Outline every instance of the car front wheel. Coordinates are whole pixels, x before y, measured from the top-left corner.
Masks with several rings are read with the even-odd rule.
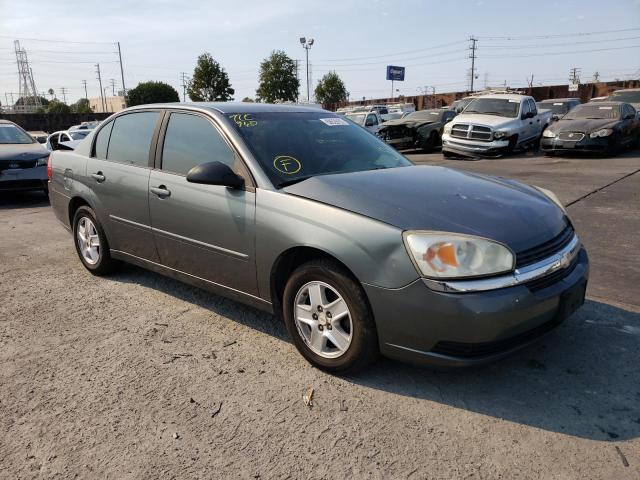
[[[378,355],[378,347],[377,336],[371,312],[363,290],[354,278],[336,262],[329,260],[316,260],[304,264],[294,271],[285,288],[283,299],[283,313],[286,326],[298,351],[313,365],[328,372],[341,374],[352,373],[364,369],[373,363]]]
[[[86,206],[82,206],[75,212],[73,226],[74,241],[77,253],[83,265],[94,275],[105,275],[112,272],[117,265],[117,261],[111,258],[108,244],[106,236],[92,209]]]

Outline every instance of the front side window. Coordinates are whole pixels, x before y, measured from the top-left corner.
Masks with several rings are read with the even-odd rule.
[[[100,130],[97,135],[95,143],[95,157],[99,159],[106,159],[107,155],[107,150],[110,136],[114,121],[111,121],[102,128]]]
[[[408,166],[413,164],[394,149],[357,125],[331,113],[320,111],[316,112],[275,112],[227,114],[229,121],[241,136],[264,171],[275,185],[280,187],[313,176]]]
[[[30,144],[36,142],[33,138],[23,130],[15,125],[8,123],[0,123],[0,144]]]
[[[535,115],[537,115],[537,110],[536,105],[534,101],[528,98],[527,103],[529,106],[529,110]]]
[[[146,167],[149,162],[149,152],[154,131],[160,112],[139,112],[121,115],[115,119],[110,138],[107,153],[108,160]]]
[[[464,109],[464,113],[475,113],[500,116],[514,118],[518,116],[520,101],[501,98],[476,98],[471,101],[468,106]],[[523,111],[526,107],[526,101],[523,105]]]
[[[217,161],[224,163],[233,168],[235,161],[235,155],[231,149],[214,126],[205,118],[197,115],[178,113],[172,113],[169,120],[164,141],[162,157],[162,170],[178,174],[185,175],[195,166],[203,163]]]
[[[367,117],[365,126],[374,126],[378,124],[377,119],[377,118],[375,115],[369,114]]]

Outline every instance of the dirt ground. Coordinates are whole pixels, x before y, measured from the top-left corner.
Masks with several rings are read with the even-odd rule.
[[[604,160],[553,159],[525,156],[507,160],[471,162],[447,161],[436,155],[414,155],[414,160],[514,177],[556,191],[567,205],[592,259],[592,278],[585,306],[541,342],[502,362],[479,369],[437,372],[383,360],[366,373],[350,378],[332,377],[309,366],[290,343],[283,325],[271,316],[136,267],[127,267],[109,278],[97,278],[85,271],[75,254],[70,234],[56,221],[47,203],[38,195],[0,196],[0,478],[7,478],[252,478],[555,479],[640,479],[640,157],[636,155]],[[313,407],[306,406],[302,396],[313,388]]]

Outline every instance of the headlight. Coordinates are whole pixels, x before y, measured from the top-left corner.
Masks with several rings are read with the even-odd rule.
[[[505,272],[513,270],[515,256],[509,248],[499,243],[484,238],[452,233],[434,232],[408,231],[403,234],[404,241],[407,249],[413,259],[416,266],[423,276],[433,278],[454,278],[483,276]]]
[[[593,132],[589,135],[591,139],[592,138],[601,137],[605,137],[610,135],[614,132],[613,131],[612,129],[604,128],[606,129],[601,129],[597,131]]]
[[[447,124],[444,126],[443,133],[447,134],[450,134],[451,132],[451,124]]]
[[[549,129],[545,129],[542,135],[543,137],[548,138],[555,138],[556,136],[556,134],[550,130]]]
[[[566,210],[564,206],[556,195],[551,191],[538,186],[532,186],[539,191],[543,194],[559,207],[565,214],[567,214]]]
[[[503,131],[495,131],[493,135],[494,139],[500,139],[509,136],[509,132]]]
[[[37,159],[36,166],[46,166],[48,163],[48,155]]]

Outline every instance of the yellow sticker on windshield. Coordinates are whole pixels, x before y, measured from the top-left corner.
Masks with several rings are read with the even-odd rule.
[[[245,114],[235,114],[228,116],[240,127],[252,127],[257,125],[257,121],[253,119],[251,114],[247,113]]]
[[[301,170],[302,166],[300,161],[293,157],[289,156],[278,156],[274,159],[273,166],[280,172],[289,175],[297,173]]]

